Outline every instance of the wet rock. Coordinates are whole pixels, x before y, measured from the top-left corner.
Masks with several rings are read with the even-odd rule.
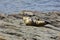
[[[29,17],[34,16],[35,16],[33,12],[31,11],[24,10],[19,14],[26,16],[31,16]]]
[[[7,17],[8,16],[4,14],[0,14],[0,20],[1,20]]]

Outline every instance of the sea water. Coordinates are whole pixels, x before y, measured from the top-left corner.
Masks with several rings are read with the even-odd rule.
[[[0,13],[17,13],[23,10],[32,10],[35,11],[33,10],[37,11],[35,10],[40,11],[44,11],[42,12],[51,11],[60,11],[60,0],[0,0]]]

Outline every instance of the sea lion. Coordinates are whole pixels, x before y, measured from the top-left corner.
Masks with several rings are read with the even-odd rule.
[[[37,20],[33,20],[32,18],[28,17],[23,17],[24,22],[26,25],[35,26],[43,26],[47,24],[49,23],[47,21]]]

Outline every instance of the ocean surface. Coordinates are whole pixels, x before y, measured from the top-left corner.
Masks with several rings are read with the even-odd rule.
[[[37,11],[35,10],[40,11],[46,12],[49,11],[60,11],[60,0],[0,0],[0,13],[17,13],[21,11],[22,10],[30,10]]]

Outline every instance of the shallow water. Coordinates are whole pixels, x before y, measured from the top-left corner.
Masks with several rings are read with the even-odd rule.
[[[44,11],[44,12],[49,11],[60,11],[60,0],[0,0],[0,12],[3,13],[16,13],[22,10],[31,10]]]

